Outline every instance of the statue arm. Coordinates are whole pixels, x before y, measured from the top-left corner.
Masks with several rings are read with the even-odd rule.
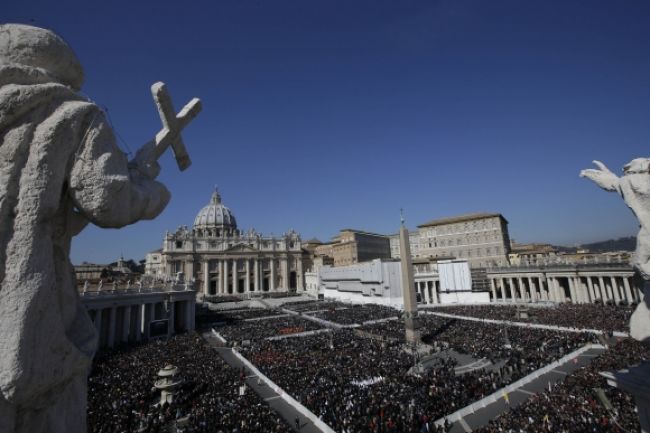
[[[165,186],[154,180],[160,169],[155,161],[148,160],[146,168],[141,160],[135,159],[130,164],[126,156],[118,147],[112,131],[100,110],[95,107],[90,127],[86,131],[75,158],[70,175],[70,192],[75,205],[80,213],[97,226],[109,228],[116,228],[131,224],[139,220],[155,218],[167,205],[170,195]]]
[[[580,172],[580,176],[590,179],[603,189],[609,191],[619,191],[619,187],[620,179],[613,173],[600,161],[592,161],[599,169],[585,169]]]

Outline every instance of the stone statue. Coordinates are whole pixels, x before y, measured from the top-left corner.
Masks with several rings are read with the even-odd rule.
[[[103,285],[103,281],[104,280],[100,279],[97,287],[97,292],[101,292]]]
[[[631,262],[634,267],[646,283],[650,280],[650,158],[637,158],[624,166],[622,178],[612,173],[601,161],[592,161],[599,168],[582,170],[579,176],[588,178],[607,191],[617,192],[638,219],[640,226],[640,230],[637,236],[637,244]],[[632,337],[647,344],[650,344],[650,300],[644,288],[644,299],[637,307],[630,320],[630,333]]]
[[[82,433],[86,431],[86,380],[97,342],[95,329],[79,297],[69,256],[71,239],[90,222],[101,227],[116,228],[155,217],[167,206],[170,195],[165,187],[154,180],[159,172],[157,159],[170,144],[181,167],[189,164],[180,139],[180,131],[200,109],[198,103],[184,108],[178,116],[170,112],[170,101],[161,82],[152,88],[164,126],[155,138],[140,149],[131,161],[119,150],[109,123],[101,109],[79,92],[84,79],[82,66],[70,47],[52,31],[25,25],[0,24],[0,433]]]

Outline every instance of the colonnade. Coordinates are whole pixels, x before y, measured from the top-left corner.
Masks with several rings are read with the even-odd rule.
[[[235,257],[231,258],[210,259],[203,262],[203,290],[205,295],[220,295],[255,292],[284,291],[291,289],[304,290],[302,258],[287,257],[271,258],[249,258]],[[290,266],[290,260],[295,260],[294,267]]]
[[[146,299],[128,299],[129,295],[110,296],[113,300],[106,302],[101,295],[86,300],[82,299],[94,324],[99,340],[99,347],[106,347],[111,348],[120,343],[147,340],[154,336],[159,337],[170,336],[180,332],[195,330],[195,292],[191,291],[191,299],[174,300],[173,298],[163,300],[162,296],[150,297]],[[159,322],[158,326],[150,326],[154,322]]]
[[[642,292],[634,283],[633,274],[629,273],[603,274],[528,273],[510,274],[488,275],[490,286],[492,301],[511,302],[528,302],[549,301],[561,303],[569,302],[574,303],[588,303],[601,302],[618,304],[640,302],[643,298]]]

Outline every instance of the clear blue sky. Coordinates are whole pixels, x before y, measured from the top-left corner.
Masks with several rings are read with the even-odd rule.
[[[203,99],[204,110],[184,135],[194,166],[180,174],[169,154],[163,159],[161,179],[173,193],[171,203],[159,218],[116,231],[89,227],[73,242],[72,261],[110,262],[120,255],[137,260],[161,245],[163,233],[182,224],[191,225],[198,210],[208,201],[214,184],[219,185],[225,204],[233,210],[241,227],[278,234],[294,227],[305,238],[328,239],[344,226],[391,234],[397,230],[401,206],[411,228],[429,219],[476,211],[500,211],[510,222],[510,234],[517,240],[571,244],[635,234],[637,223],[620,198],[578,177],[578,172],[599,158],[617,173],[632,158],[650,155],[650,1],[494,0],[394,1],[389,0],[212,1],[7,2],[0,12],[0,21],[33,23],[54,29],[73,46],[85,67],[87,78],[84,92],[109,110],[115,129],[133,151],[161,128],[148,88],[157,80],[166,81],[178,108],[194,95]]]

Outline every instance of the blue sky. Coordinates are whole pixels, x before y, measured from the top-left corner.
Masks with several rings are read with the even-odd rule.
[[[650,3],[641,1],[460,0],[424,1],[221,0],[178,2],[10,2],[0,10],[0,21],[31,23],[54,29],[70,43],[82,61],[87,77],[83,91],[108,111],[125,150],[134,151],[161,127],[149,90],[153,81],[166,81],[178,109],[194,95],[203,99],[204,110],[183,134],[194,165],[181,174],[170,155],[163,157],[161,179],[173,194],[167,209],[154,221],[145,221],[117,231],[89,227],[73,241],[72,261],[109,262],[121,255],[138,259],[161,245],[163,232],[191,222],[218,183],[225,203],[234,211],[241,228],[279,234],[293,227],[306,238],[328,239],[344,226],[385,233],[397,231],[401,206],[411,228],[430,219],[477,211],[500,211],[510,222],[510,236],[521,242],[579,243],[635,234],[638,223],[619,198],[578,177],[578,172],[599,158],[618,174],[628,160],[650,154]]]

